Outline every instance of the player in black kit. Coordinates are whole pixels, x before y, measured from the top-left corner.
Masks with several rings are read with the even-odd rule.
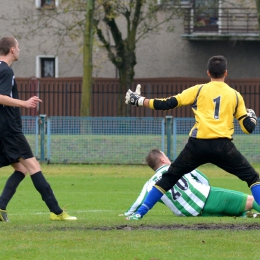
[[[8,221],[8,218],[6,210],[7,205],[11,199],[20,183],[28,172],[36,189],[41,195],[42,199],[46,204],[50,211],[50,220],[76,220],[77,218],[69,215],[64,211],[60,207],[49,184],[46,180],[41,171],[40,165],[34,156],[28,143],[22,131],[22,123],[20,111],[20,107],[33,108],[41,101],[36,95],[27,100],[19,100],[18,95],[17,86],[12,68],[10,67],[14,61],[17,61],[19,57],[19,42],[13,37],[3,37],[0,41],[0,167],[11,165],[14,169],[14,173],[9,178],[6,183],[0,198],[0,221]]]

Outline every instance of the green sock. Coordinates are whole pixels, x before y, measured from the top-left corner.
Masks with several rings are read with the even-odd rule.
[[[258,212],[260,212],[260,205],[258,205],[258,204],[255,200],[253,203],[253,209],[254,209]]]

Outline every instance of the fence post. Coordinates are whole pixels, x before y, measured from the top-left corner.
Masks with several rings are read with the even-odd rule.
[[[172,116],[166,116],[166,127],[167,143],[167,156],[171,161],[172,159],[172,155],[171,157],[172,153],[171,144],[173,124]]]
[[[41,139],[40,144],[40,161],[43,162],[45,161],[45,121],[46,115],[44,114],[40,114],[40,122],[39,120],[40,128],[40,141]]]

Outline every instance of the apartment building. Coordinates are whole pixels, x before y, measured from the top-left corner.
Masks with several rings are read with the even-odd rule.
[[[182,0],[181,8],[185,11],[185,15],[174,21],[174,32],[163,30],[156,34],[151,34],[137,42],[136,54],[138,63],[135,67],[135,78],[187,77],[206,77],[206,65],[209,57],[215,55],[224,55],[228,61],[229,78],[258,78],[260,65],[260,41],[256,7],[254,2],[241,5],[237,1],[232,4],[217,0],[192,0],[188,1]],[[55,8],[59,8],[59,0],[9,0],[1,2],[0,23],[0,36],[13,35],[18,38],[21,51],[19,61],[13,64],[16,77],[79,77],[83,75],[82,60],[82,53],[78,47],[79,39],[75,42],[67,40],[62,47],[56,45],[58,35],[54,35],[50,29],[39,26],[44,33],[39,32],[27,36],[27,31],[30,25],[23,17],[26,12],[30,15],[37,17],[42,7],[51,11]],[[94,48],[93,59],[94,66],[93,77],[101,77],[116,78],[118,74],[114,66],[108,59],[104,48],[100,46]],[[164,16],[163,12],[159,15]]]

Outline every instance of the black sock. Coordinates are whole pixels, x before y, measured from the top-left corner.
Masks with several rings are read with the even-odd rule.
[[[18,171],[14,171],[14,172],[8,179],[5,185],[2,193],[0,197],[0,209],[6,210],[6,208],[9,202],[13,196],[16,191],[16,189],[25,176],[22,172]]]
[[[63,211],[59,206],[57,201],[51,188],[49,184],[46,180],[41,171],[30,176],[35,187],[42,197],[42,199],[46,204],[50,211],[58,215],[59,213],[60,215]]]

